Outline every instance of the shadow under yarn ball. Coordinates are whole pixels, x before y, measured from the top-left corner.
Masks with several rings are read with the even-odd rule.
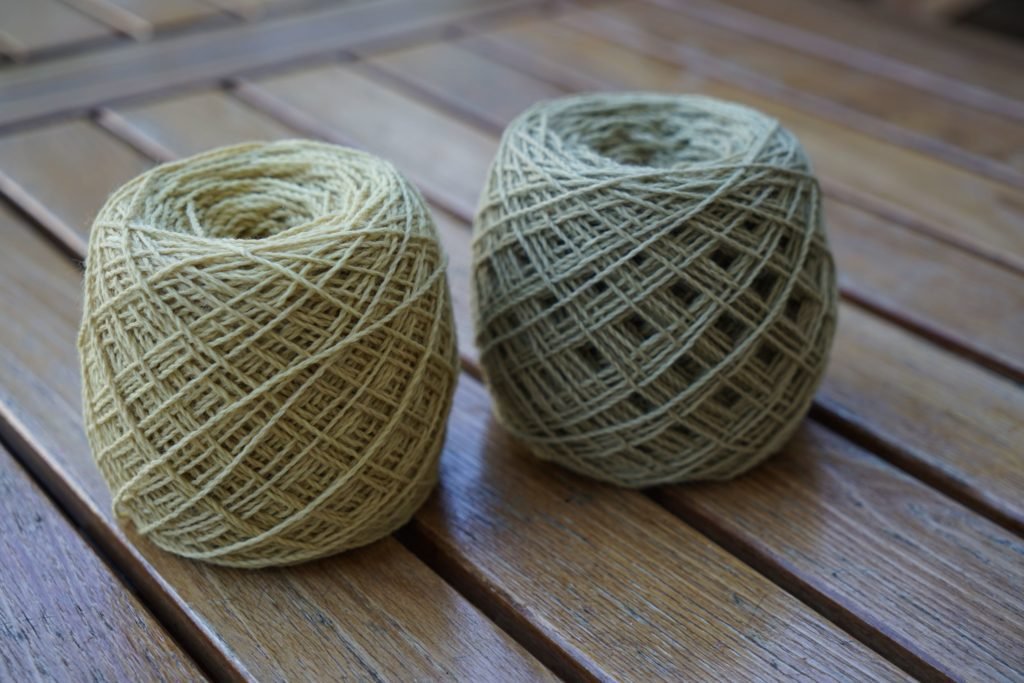
[[[635,93],[579,96],[540,103],[519,116],[505,131],[474,224],[474,319],[481,360],[499,420],[537,455],[602,480],[635,487],[690,480],[725,479],[741,473],[781,447],[805,415],[824,371],[836,321],[835,273],[824,230],[818,186],[797,139],[774,120],[749,108],[708,98]]]
[[[432,490],[458,369],[444,258],[433,223],[419,194],[386,162],[361,152],[305,140],[224,148],[156,168],[129,182],[110,197],[93,224],[88,251],[83,322],[79,336],[86,429],[96,462],[111,488],[115,511],[161,548],[192,558],[244,568],[294,563],[370,543],[404,524]]]

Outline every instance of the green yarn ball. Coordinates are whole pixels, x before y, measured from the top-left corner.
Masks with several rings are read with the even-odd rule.
[[[703,97],[636,93],[587,95],[540,103],[519,116],[505,131],[474,223],[474,325],[482,364],[500,422],[539,457],[602,480],[630,487],[734,477],[779,449],[803,419],[824,372],[836,322],[836,275],[826,239],[818,184],[797,138],[773,119],[743,106]]]

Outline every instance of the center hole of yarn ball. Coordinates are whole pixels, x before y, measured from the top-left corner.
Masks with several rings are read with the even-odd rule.
[[[683,105],[675,97],[671,102],[648,99],[631,104],[613,104],[597,109],[575,110],[571,108],[552,118],[551,127],[567,145],[583,152],[581,159],[593,154],[619,165],[667,169],[732,160],[746,152],[754,141],[753,131],[726,114]]]
[[[283,178],[246,178],[223,181],[206,189],[200,189],[188,198],[191,210],[203,232],[210,237],[245,239],[259,239],[271,236],[295,226],[310,222],[328,211],[328,197],[321,193],[311,192],[300,177]],[[191,222],[189,215],[185,212],[184,221]]]

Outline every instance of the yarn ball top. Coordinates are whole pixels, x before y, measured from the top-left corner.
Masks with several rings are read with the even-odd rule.
[[[83,320],[79,337],[86,429],[96,462],[111,488],[115,510],[158,546],[181,555],[225,565],[252,567],[293,563],[363,545],[384,536],[407,521],[432,489],[458,369],[444,255],[421,195],[389,164],[365,153],[326,144],[295,140],[224,148],[154,168],[114,192],[97,216],[89,239]]]
[[[474,225],[474,319],[482,364],[499,420],[538,455],[593,477],[627,486],[733,477],[777,450],[793,432],[808,408],[824,370],[836,322],[835,274],[823,224],[818,183],[796,138],[774,120],[749,108],[704,97],[628,93],[585,95],[540,103],[519,116],[506,130],[493,164]]]

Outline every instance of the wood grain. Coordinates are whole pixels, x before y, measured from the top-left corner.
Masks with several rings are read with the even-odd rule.
[[[900,341],[898,353],[874,346],[884,340],[864,337],[862,326],[841,325],[828,377],[857,379],[858,392],[848,384],[826,380],[820,399],[831,413],[882,442],[921,472],[928,470],[945,489],[1003,522],[1024,529],[1018,492],[1023,489],[1018,454],[1004,432],[992,435],[990,418],[981,411],[962,411],[961,402],[969,394],[976,405],[1001,406],[1002,421],[1024,414],[1024,398],[1014,385],[874,318],[864,316],[873,324],[866,330],[883,330]],[[374,110],[371,97],[359,97],[364,106],[352,106],[344,94],[355,77],[352,67],[329,65],[302,69],[288,75],[260,80],[249,88],[250,100],[330,138],[351,140],[360,130],[364,134],[354,142],[391,159],[433,198],[436,176],[463,178],[460,186],[444,185],[442,201],[465,220],[469,219],[496,141],[492,136],[489,145],[475,126],[444,117],[436,108],[417,102],[413,96],[395,92],[388,94],[384,83],[358,92],[383,91],[376,101],[386,103],[386,107]],[[959,414],[959,438],[943,444],[930,443],[925,435],[949,423],[949,413]],[[917,397],[910,388],[940,377],[956,377],[959,392],[938,391]],[[444,157],[447,163],[439,168],[427,150],[437,150],[437,155],[451,148],[459,151]],[[902,410],[887,413],[879,407],[889,399]],[[422,150],[408,151],[409,140],[423,140]],[[891,373],[900,368],[901,386],[893,386]],[[844,305],[842,316],[858,316],[854,308]],[[1011,308],[1003,314],[1016,318],[1020,312]],[[372,133],[399,130],[395,135]],[[462,164],[461,170],[449,166],[455,162]],[[852,354],[843,351],[861,349],[865,351]],[[913,421],[902,418],[913,413]]]
[[[140,103],[131,103],[102,110],[98,122],[153,157],[160,160],[192,155],[213,147],[255,140],[278,140],[296,136],[295,132],[272,118],[225,95],[221,89],[203,89]]]
[[[973,35],[961,25],[955,29],[902,25],[855,3],[822,3],[815,0],[778,0],[768,3],[755,0],[656,0],[659,4],[689,13],[721,26],[888,78],[984,109],[1020,119],[1024,116],[1024,83],[1018,77],[1022,56],[1020,47],[994,39],[990,33]]]
[[[362,51],[362,57],[373,57],[365,62],[372,67],[374,76],[389,78],[403,85],[415,84],[425,96],[445,104],[455,102],[462,104],[461,114],[486,128],[502,127],[532,103],[565,95],[566,89],[501,64],[480,58],[446,41],[429,43],[396,50],[378,51]]]
[[[46,680],[141,680],[158,681],[205,680],[205,676],[136,599],[112,573],[2,445],[0,448],[0,594],[0,678],[11,681]]]
[[[1024,676],[1024,657],[1014,625],[1024,624],[1024,596],[1019,589],[1024,540],[965,509],[825,429],[810,422],[778,456],[736,482],[667,488],[659,491],[656,498],[730,548],[745,545],[736,552],[801,597],[818,605],[842,624],[854,619],[881,631],[956,680],[1015,680]]]
[[[89,226],[106,197],[123,182],[147,169],[152,162],[128,146],[86,121],[73,121],[0,138],[0,190],[36,219],[47,226],[58,238],[78,253],[83,253]]]
[[[1024,336],[1024,278],[1019,274],[999,267],[920,233],[904,229],[874,214],[835,199],[826,199],[825,206],[830,245],[838,260],[840,287],[848,298],[1018,382],[1024,381],[1024,347],[1019,343]]]
[[[55,0],[34,0],[30,3],[19,0],[0,0],[0,52],[16,60],[24,60],[36,53],[78,46],[113,37],[114,33],[109,27]]]
[[[988,112],[877,74],[867,73],[768,41],[720,27],[687,14],[643,2],[605,6],[566,15],[569,22],[604,35],[619,36],[630,44],[643,42],[648,34],[665,40],[651,48],[659,51],[672,44],[671,57],[685,67],[836,120],[895,144],[911,147],[1008,182],[1024,186],[1024,122]]]
[[[475,209],[477,197],[496,149],[496,140],[491,136],[423,102],[403,94],[369,77],[358,69],[333,63],[302,69],[287,74],[259,79],[258,86],[245,86],[239,91],[248,101],[268,109],[308,132],[342,143],[353,143],[384,155],[407,173],[430,198],[458,215],[470,215]]]
[[[1019,386],[964,362],[944,350],[924,344],[911,335],[851,306],[843,307],[830,365],[817,399],[836,423],[885,443],[902,466],[991,511],[998,520],[1020,531],[1024,530],[1024,473],[1021,446],[1024,441],[1024,395]]]
[[[0,73],[0,127],[62,113],[81,112],[90,107],[133,96],[187,84],[202,85],[239,73],[376,42],[437,32],[455,21],[510,12],[532,5],[537,0],[493,0],[485,4],[464,0],[434,0],[428,3],[405,0],[386,0],[352,4],[219,30],[205,31],[67,60],[58,60]]]
[[[508,25],[487,35],[488,54],[576,89],[646,89],[699,92],[751,105],[775,117],[796,132],[813,161],[827,191],[916,230],[921,231],[1024,272],[1024,192],[963,170],[912,150],[903,149],[873,137],[801,112],[780,102],[695,74],[602,38],[578,30],[559,21],[528,21]]]
[[[896,678],[899,674],[866,656],[860,645],[807,613],[805,607],[637,492],[602,485],[533,459],[494,423],[484,388],[465,375],[456,396],[438,493],[415,519],[414,530],[421,544],[432,548],[455,582],[468,579],[485,587],[488,601],[515,611],[572,660],[576,668],[561,671],[565,677],[610,680],[867,680]]]
[[[92,460],[82,430],[75,335],[80,317],[80,274],[71,262],[6,209],[0,215],[6,247],[0,254],[0,316],[11,323],[0,328],[0,413],[7,437],[19,442],[35,470],[58,494],[76,519],[118,564],[166,621],[188,635],[219,676],[276,679],[332,678],[339,671],[359,672],[356,677],[396,679],[482,679],[499,672],[517,681],[546,677],[539,663],[392,538],[361,550],[294,569],[260,572],[221,569],[173,557],[116,525],[110,517],[110,495]]]
[[[198,0],[79,0],[83,8],[93,4],[101,14],[107,8],[115,8],[144,22],[153,30],[158,31],[185,26],[221,14],[215,5],[202,2]]]

